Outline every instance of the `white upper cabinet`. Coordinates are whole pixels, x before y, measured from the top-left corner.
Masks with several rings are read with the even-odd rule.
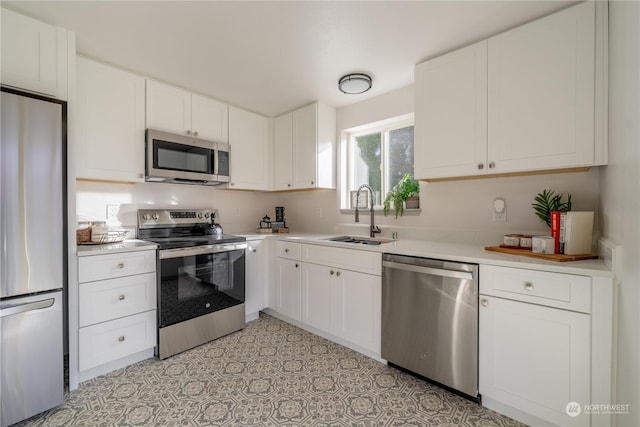
[[[274,166],[274,190],[287,190],[293,188],[293,114],[289,113],[275,118],[274,123],[274,158],[273,162]]]
[[[200,96],[166,84],[151,80],[147,80],[146,94],[147,98],[147,108],[146,112],[147,128],[185,135],[191,135],[198,138],[219,142],[228,143],[228,106],[218,101]]]
[[[16,13],[10,10],[1,8],[1,49],[2,53],[1,70],[1,82],[5,85],[65,100],[67,96],[69,55],[75,56],[74,44],[75,40],[74,34],[65,30]],[[70,45],[74,51],[69,52]]]
[[[606,90],[605,77],[598,66],[604,59],[604,44],[600,40],[606,36],[606,8],[594,2],[586,2],[506,32],[484,41],[420,64],[416,66],[416,145],[415,169],[417,179],[431,179],[490,174],[512,173],[594,166],[606,163],[606,134],[603,130],[606,114],[603,101]]]
[[[76,147],[77,171],[77,178],[114,181],[137,182],[144,182],[145,112],[145,78],[81,57],[77,57],[77,113],[78,135]]]
[[[315,103],[275,118],[274,167],[274,190],[280,190],[322,188],[335,188],[335,154],[336,114],[334,109],[317,102]]]
[[[587,2],[489,39],[488,58],[489,121],[488,132],[489,144],[488,157],[490,172],[500,173],[505,172],[579,166],[590,166],[594,164],[594,136],[595,2]]]
[[[415,79],[416,100],[415,107],[415,158],[414,173],[417,178],[428,178],[454,176],[466,176],[485,172],[487,151],[487,42],[483,41],[415,66]]]
[[[231,180],[228,187],[232,189],[257,190],[270,190],[270,182],[269,133],[268,118],[237,108],[229,107],[229,142],[232,150],[231,161]]]

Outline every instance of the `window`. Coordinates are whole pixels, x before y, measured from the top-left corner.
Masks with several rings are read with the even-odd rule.
[[[391,120],[352,130],[347,133],[346,167],[347,179],[343,181],[347,184],[343,207],[350,208],[350,192],[356,190],[363,184],[371,186],[375,193],[375,206],[381,206],[387,194],[407,172],[413,175],[414,147],[414,133],[413,118],[405,118]]]

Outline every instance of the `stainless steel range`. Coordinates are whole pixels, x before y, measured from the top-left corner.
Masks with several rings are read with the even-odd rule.
[[[216,209],[181,209],[177,210],[138,210],[138,235],[140,239],[155,242],[160,246],[157,252],[158,268],[158,345],[155,352],[156,356],[163,359],[244,328],[245,324],[245,250],[247,246],[244,237],[223,234],[221,225],[215,223],[217,213]]]

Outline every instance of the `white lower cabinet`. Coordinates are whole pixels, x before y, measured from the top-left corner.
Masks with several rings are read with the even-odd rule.
[[[156,340],[156,312],[153,310],[86,327],[80,328],[79,337],[80,342],[79,351],[79,367],[81,371],[99,366],[155,346]]]
[[[337,325],[336,334],[347,341],[372,351],[376,354],[380,354],[381,324],[381,276],[366,274],[340,269],[337,284]]]
[[[480,392],[484,398],[489,397],[554,424],[582,426],[589,425],[588,414],[571,417],[566,413],[566,406],[573,401],[581,405],[590,401],[590,320],[588,314],[574,312],[481,295],[480,321]]]
[[[283,258],[277,258],[276,263],[276,295],[275,310],[280,313],[294,320],[301,321],[301,274],[300,261]]]
[[[338,300],[338,284],[335,270],[326,266],[304,263],[302,267],[302,320],[305,324],[324,331],[331,332],[336,329],[336,323],[337,312],[341,311],[335,304]]]
[[[594,417],[583,408],[592,403],[611,403],[611,396],[606,389],[610,385],[612,324],[610,314],[612,287],[604,281],[585,276],[503,267],[481,265],[480,272],[479,321],[479,390],[485,406],[532,425],[585,426],[607,423],[606,419]]]
[[[302,263],[302,323],[331,334],[378,354],[380,353],[380,335],[381,281],[380,276],[371,275],[327,266],[308,263]]]
[[[381,254],[364,250],[347,249],[320,245],[295,243],[288,241],[276,241],[276,250],[273,298],[270,298],[270,308],[276,313],[296,322],[300,326],[357,350],[376,357],[380,356],[381,310]]]
[[[258,240],[247,240],[248,247],[245,251],[245,313],[247,321],[253,320],[257,318],[260,310],[266,308],[266,294],[268,278],[268,248],[267,250],[268,241],[263,238]]]
[[[157,295],[155,253],[155,249],[122,253],[80,256],[78,260],[79,276],[79,367],[81,382],[142,359],[151,356],[156,345],[157,326]]]

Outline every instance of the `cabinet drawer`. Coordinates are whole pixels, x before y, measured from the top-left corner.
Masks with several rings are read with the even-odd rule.
[[[147,273],[146,274],[130,276],[81,284],[79,288],[79,322],[82,327],[135,314],[156,308],[156,273]]]
[[[336,268],[341,268],[380,276],[382,262],[380,253],[362,250],[346,249],[320,245],[314,245],[304,244],[302,247],[302,260],[311,263],[326,265]]]
[[[152,272],[156,272],[156,250],[144,251],[81,257],[78,258],[79,279],[80,283],[114,278]]]
[[[591,279],[585,276],[512,268],[481,265],[480,270],[480,294],[490,295],[548,306],[561,308],[588,313],[591,311]]]
[[[277,241],[277,251],[276,253],[278,257],[286,258],[290,259],[299,260],[301,259],[301,245],[300,243],[285,241]]]
[[[82,328],[79,331],[79,370],[83,371],[156,346],[156,309],[146,312],[131,316]]]

